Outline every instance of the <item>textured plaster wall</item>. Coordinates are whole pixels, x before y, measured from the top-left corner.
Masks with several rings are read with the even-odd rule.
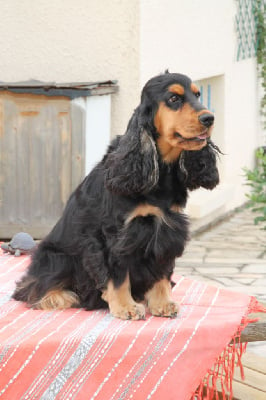
[[[260,144],[258,121],[258,104],[256,58],[247,59],[240,62],[236,62],[237,42],[237,35],[235,30],[236,0],[230,0],[217,1],[211,0],[163,0],[142,0],[140,4],[141,31],[140,66],[140,80],[142,84],[152,75],[162,72],[167,68],[172,72],[180,72],[190,76],[196,82],[207,78],[212,85],[212,98],[217,114],[213,138],[219,144],[226,155],[221,157],[220,167],[223,185],[230,188],[230,196],[224,195],[226,205],[229,209],[239,205],[246,201],[245,193],[249,190],[243,183],[243,166],[253,167],[255,150]],[[215,80],[220,80],[219,87],[213,84]],[[205,204],[211,198],[207,192]],[[193,192],[191,199],[196,197]],[[217,92],[213,93],[216,86]],[[218,140],[215,139],[218,132]]]
[[[223,74],[228,64],[232,62],[236,52],[235,43],[234,18],[236,10],[236,2],[232,0],[215,1],[211,0],[163,0],[142,0],[140,4],[141,26],[141,80],[142,84],[151,74],[157,74],[169,67],[170,72],[180,72],[191,76],[194,80],[203,79],[210,76]]]
[[[32,79],[63,82],[72,81],[91,81],[111,79],[118,79],[120,88],[119,93],[112,95],[112,135],[124,133],[129,118],[134,108],[138,105],[141,86],[152,76],[169,69],[187,74],[194,80],[221,77],[223,84],[221,100],[216,102],[216,107],[224,111],[220,127],[224,129],[223,136],[218,134],[226,156],[222,157],[222,173],[223,181],[235,188],[228,204],[232,207],[242,203],[245,199],[243,192],[243,166],[252,166],[254,162],[254,150],[259,145],[256,70],[255,58],[236,63],[236,41],[235,22],[236,4],[235,0],[216,1],[212,0],[79,0],[75,2],[71,0],[13,0],[1,1],[0,47],[1,51],[0,66],[0,80],[5,81],[14,81]]]
[[[0,68],[2,81],[15,81],[31,79],[62,82],[85,81],[94,81],[110,79],[117,79],[120,87],[119,93],[112,96],[112,135],[124,133],[129,117],[139,101],[139,0],[77,0],[55,0],[51,1],[43,0],[11,0],[1,2],[0,47],[1,51]]]

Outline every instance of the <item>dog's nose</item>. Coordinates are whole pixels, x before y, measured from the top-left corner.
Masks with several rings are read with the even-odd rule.
[[[201,124],[207,127],[210,127],[214,122],[214,115],[209,113],[204,113],[202,114],[198,117],[198,118]]]

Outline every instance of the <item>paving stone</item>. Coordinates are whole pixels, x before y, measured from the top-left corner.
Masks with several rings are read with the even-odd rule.
[[[256,274],[254,278],[254,276],[251,278],[239,278],[233,280],[242,284],[248,285],[252,284],[257,277]]]
[[[201,251],[205,250],[205,247],[202,242],[190,241],[192,242],[188,242],[188,243],[185,250],[187,251],[187,249],[192,249],[193,247],[193,250],[201,252]]]
[[[265,286],[251,286],[244,285],[240,286],[232,286],[227,290],[232,290],[238,292],[240,292],[255,296],[256,297],[259,295],[265,295]]]
[[[234,279],[233,279],[230,277],[226,277],[222,276],[224,277],[215,276],[215,281],[220,283],[226,287],[236,286],[235,285],[237,284]]]
[[[259,302],[260,302],[264,304],[266,303],[266,294],[265,293],[263,294],[259,294],[256,296]]]
[[[184,254],[181,259],[187,263],[191,262],[192,263],[199,262],[203,262],[203,256],[195,255],[187,254],[189,255]]]
[[[266,354],[266,342],[249,342],[247,346],[247,351],[257,354],[259,356],[263,355],[261,354]]]
[[[187,245],[184,252],[182,258],[185,255],[194,253],[199,254],[204,254],[206,252],[206,248],[204,247],[197,249],[199,248],[194,248],[191,244]]]
[[[202,263],[200,262],[191,262],[181,261],[179,258],[174,265],[178,268],[183,268],[185,269],[190,268],[194,268],[202,265]]]
[[[207,256],[204,261],[206,263],[222,263],[226,264],[231,263],[235,264],[235,263],[244,265],[253,263],[256,264],[261,264],[265,265],[265,261],[264,259],[248,258],[237,258],[237,255],[235,259],[229,258],[227,258],[223,257],[222,259],[218,257],[208,256]]]
[[[264,286],[265,290],[266,293],[266,277],[262,279],[256,279],[252,284],[252,286],[256,286],[254,287],[260,286]]]
[[[176,267],[181,268],[186,268],[186,267],[195,269],[196,268],[204,267],[209,268],[219,268],[223,267],[227,268],[231,267],[238,268],[239,273],[241,276],[241,269],[243,268],[243,264],[229,263],[220,262],[216,263],[206,263],[201,261],[193,262],[188,262],[185,260],[182,261],[182,259],[177,259],[176,263]],[[251,274],[248,274],[248,278],[250,275]],[[257,277],[256,273],[255,276],[256,277]]]
[[[239,241],[232,241],[228,242],[224,241],[222,243],[212,242],[206,242],[204,243],[204,247],[208,249],[223,249],[230,250],[230,252],[234,252],[235,255],[237,251],[246,252],[263,252],[264,248],[262,245],[245,244],[244,248],[242,243]]]
[[[184,275],[188,276],[186,275],[191,274],[194,272],[193,269],[188,267],[189,268],[181,268],[175,267],[175,273],[176,273],[180,275]]]
[[[262,274],[250,273],[246,273],[240,272],[236,274],[235,273],[232,277],[233,279],[238,280],[238,278],[243,279],[252,279],[250,280],[254,281],[254,279],[263,279],[265,276],[265,274],[261,273]]]
[[[266,303],[266,231],[262,231],[259,226],[255,226],[253,220],[256,215],[248,209],[242,209],[226,220],[204,232],[193,236],[187,247],[183,257],[179,258],[176,263],[176,272],[195,280],[217,287],[236,292],[240,292],[257,298],[259,302]],[[255,351],[266,356],[266,346],[258,345],[254,345],[254,349],[250,349],[252,345],[248,344],[248,351]]]
[[[189,275],[184,275],[185,277],[190,279],[193,280],[206,283],[207,284],[212,286],[224,288],[224,285],[221,283],[207,277],[203,275],[196,274],[193,274]]]
[[[255,258],[259,257],[261,252],[259,251],[239,251],[239,249],[226,249],[219,250],[221,249],[217,249],[215,250],[211,250],[209,251],[207,256],[210,257],[218,257],[221,259],[226,258],[230,258],[234,259],[235,257],[238,258],[240,254],[243,259],[246,259]]]
[[[200,274],[217,275],[225,274],[228,275],[234,274],[238,272],[238,269],[233,267],[225,267],[223,266],[218,268],[206,267],[201,267],[196,269],[196,271],[200,273]]]
[[[266,275],[266,264],[265,260],[262,260],[262,263],[254,263],[244,266],[242,270],[245,274],[247,272],[254,273],[265,273]]]
[[[258,240],[254,235],[250,236],[245,236],[241,235],[241,239],[237,234],[237,237],[235,237],[232,235],[230,239],[234,242],[236,242],[248,244],[254,244],[256,247],[258,244]]]

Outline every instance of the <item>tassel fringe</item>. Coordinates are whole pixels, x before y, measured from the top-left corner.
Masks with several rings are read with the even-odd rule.
[[[202,380],[199,386],[191,398],[191,400],[233,400],[233,379],[235,366],[239,366],[242,380],[245,379],[243,366],[241,360],[242,355],[246,352],[247,343],[240,343],[240,337],[242,332],[249,323],[258,321],[258,319],[249,319],[247,314],[261,312],[266,312],[266,307],[264,307],[259,303],[255,297],[251,297],[249,307],[232,339],[231,343],[227,345],[220,356],[216,360],[213,366]]]

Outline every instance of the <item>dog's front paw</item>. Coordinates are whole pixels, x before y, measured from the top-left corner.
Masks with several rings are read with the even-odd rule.
[[[168,279],[164,278],[163,280],[157,281],[149,291],[145,294],[145,298],[147,302],[150,311],[152,315],[172,318],[176,317],[179,311],[179,304],[171,300],[171,284]]]
[[[102,293],[102,299],[107,302],[109,306],[110,312],[113,316],[125,320],[138,320],[145,319],[145,305],[135,302],[131,294],[130,286],[129,275],[127,275],[126,280],[119,286],[117,288],[112,280],[109,281],[106,289]]]
[[[149,305],[149,308],[152,315],[157,316],[165,317],[174,318],[178,315],[179,311],[179,304],[175,302],[171,301],[168,301],[170,302],[160,304],[160,303]]]
[[[124,305],[118,304],[110,306],[109,304],[111,314],[115,317],[125,320],[141,320],[145,319],[145,307],[143,304],[135,303],[136,302]]]

